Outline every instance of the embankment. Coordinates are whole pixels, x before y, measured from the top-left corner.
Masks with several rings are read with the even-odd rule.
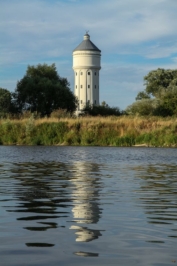
[[[3,145],[76,145],[107,146],[123,146],[127,147],[134,146],[172,147],[177,147],[177,118],[140,117],[120,116],[122,117],[110,117],[106,118],[98,117],[90,117],[61,119],[53,118],[35,119],[31,117],[27,119],[15,120],[0,120],[0,144]]]

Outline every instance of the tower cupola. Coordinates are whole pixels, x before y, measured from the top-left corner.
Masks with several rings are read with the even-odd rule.
[[[90,40],[90,36],[87,32],[84,36],[84,40]]]

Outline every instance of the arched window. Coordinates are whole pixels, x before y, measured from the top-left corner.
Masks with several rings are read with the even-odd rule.
[[[90,85],[88,85],[88,88],[90,88]]]
[[[90,72],[88,72],[88,75],[90,75]]]

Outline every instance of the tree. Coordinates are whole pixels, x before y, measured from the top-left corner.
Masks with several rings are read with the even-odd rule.
[[[177,115],[177,70],[173,70],[167,69],[159,69],[151,71],[144,78],[146,87],[144,91],[139,92],[136,98],[137,101],[127,108],[127,112],[131,113],[135,113],[143,115],[147,114],[152,115],[166,116]]]
[[[133,104],[127,107],[126,112],[127,114],[134,115],[138,115],[136,114],[144,116],[145,115],[153,115],[158,103],[157,102],[155,99],[142,99],[142,100],[134,102]]]
[[[176,77],[177,79],[177,70],[173,70],[167,69],[167,70],[159,68],[156,70],[151,71],[144,77],[145,85],[146,85],[145,92],[148,94],[150,94],[155,97],[158,97],[162,90],[167,90],[169,85]]]
[[[26,73],[22,79],[17,82],[17,86],[13,95],[14,103],[19,112],[26,110],[30,110],[31,112],[35,112],[39,113],[43,116],[46,115],[50,115],[52,111],[58,109],[58,108],[65,109],[69,112],[75,111],[77,104],[77,100],[73,93],[69,90],[69,83],[66,78],[62,78],[58,75],[55,64],[50,65],[44,64],[39,64],[36,66],[28,66]]]
[[[1,115],[7,113],[9,113],[11,110],[11,94],[7,89],[1,88],[0,89],[0,113]]]
[[[177,86],[172,86],[168,88],[168,90],[162,93],[160,99],[159,104],[155,111],[156,116],[157,115],[164,116],[168,116],[177,115]]]
[[[105,107],[109,107],[109,106],[104,100],[101,104],[101,106]]]
[[[148,95],[146,92],[142,91],[138,93],[136,99],[136,100],[149,99],[150,99],[149,93]]]

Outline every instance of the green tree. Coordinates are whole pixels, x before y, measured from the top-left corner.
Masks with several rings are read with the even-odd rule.
[[[156,108],[155,113],[157,115],[164,116],[168,116],[177,115],[177,86],[173,86],[171,85],[168,89],[168,90],[163,92],[161,95],[158,107]]]
[[[109,107],[109,106],[104,100],[101,104],[101,106],[105,107]]]
[[[177,78],[177,70],[173,70],[167,69],[167,70],[159,68],[156,70],[150,71],[144,78],[146,89],[145,87],[145,92],[148,94],[150,94],[155,97],[158,97],[162,90],[167,90],[168,88],[168,87],[175,78]]]
[[[77,100],[76,98],[69,88],[69,83],[66,78],[62,78],[58,75],[55,64],[50,65],[44,64],[39,64],[36,66],[28,66],[26,73],[22,79],[18,82],[15,91],[13,95],[14,104],[19,112],[26,110],[30,110],[32,112],[36,112],[41,114],[42,116],[51,114],[51,112],[59,108],[67,110],[69,112],[74,112],[77,106]]]
[[[153,115],[166,116],[177,115],[177,70],[173,70],[167,69],[159,69],[151,71],[144,78],[146,87],[145,90],[138,93],[136,98],[137,102],[133,103],[132,105],[127,107],[127,112],[130,113],[144,115]]]
[[[155,110],[156,110],[157,105],[157,101],[154,99],[142,99],[142,100],[134,102],[134,103],[126,108],[126,113],[132,115],[143,115],[141,116],[148,115],[153,115]]]
[[[149,99],[150,99],[150,95],[143,91],[142,91],[138,93],[136,99],[136,100]]]
[[[6,113],[9,113],[11,110],[11,94],[7,89],[1,88],[0,89],[0,114],[2,115]]]

